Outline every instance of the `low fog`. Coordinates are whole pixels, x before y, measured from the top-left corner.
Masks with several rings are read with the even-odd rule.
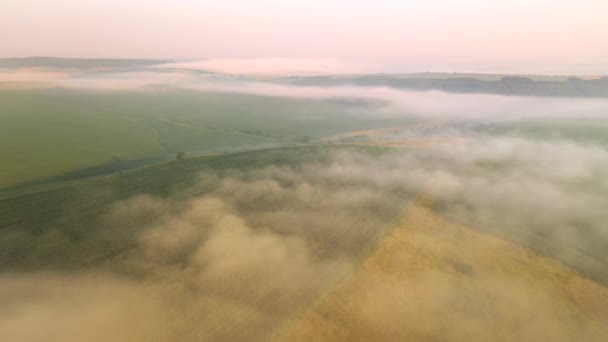
[[[158,66],[160,68],[172,68],[179,69],[208,71],[233,75],[249,75],[259,77],[264,77],[316,75],[360,73],[364,73],[377,72],[381,71],[378,67],[370,64],[346,62],[342,60],[330,59],[304,59],[282,58],[259,58],[255,59],[226,58],[222,59],[213,59],[177,62]]]
[[[0,341],[237,341],[266,340],[275,337],[319,299],[358,271],[362,261],[420,198],[427,199],[432,210],[444,218],[521,245],[540,255],[551,257],[585,277],[604,285],[608,284],[608,263],[604,260],[608,244],[608,151],[602,145],[577,143],[566,138],[549,141],[470,134],[450,124],[440,126],[434,134],[451,138],[414,148],[381,150],[330,148],[316,158],[304,159],[295,166],[275,165],[258,166],[219,173],[202,171],[196,184],[180,197],[155,197],[144,193],[102,209],[103,229],[93,238],[117,244],[123,231],[135,231],[127,252],[85,268],[12,269],[0,273]],[[0,73],[4,81],[50,82],[50,87],[84,90],[123,91],[160,91],[176,89],[324,100],[347,99],[370,99],[380,103],[365,110],[373,118],[411,115],[440,122],[468,121],[476,123],[534,118],[606,118],[608,101],[600,99],[568,99],[405,91],[388,88],[336,87],[298,87],[275,81],[248,80],[223,75],[186,73],[181,71],[106,73],[73,73],[68,76],[50,71],[22,71]],[[47,231],[39,235],[17,234],[8,230],[0,233],[0,241],[16,241],[19,248],[43,247],[53,252],[49,258],[71,258],[62,247],[73,242],[61,231]],[[397,330],[403,311],[382,310],[390,305],[372,305],[377,315],[367,316]],[[441,286],[449,296],[458,296],[460,290],[449,283],[438,285],[433,276],[417,280],[416,287]],[[519,291],[511,311],[526,314],[546,311],[515,306],[535,291]],[[415,305],[436,306],[451,298],[428,298]],[[400,290],[386,278],[380,287],[397,296]],[[597,312],[605,314],[608,308],[600,307]]]
[[[386,105],[378,111],[368,114],[383,116],[412,115],[427,119],[506,121],[525,118],[593,118],[604,117],[608,111],[608,102],[604,99],[582,99],[548,98],[492,95],[484,94],[456,94],[437,91],[412,91],[402,90],[386,87],[369,87],[347,86],[325,87],[299,86],[271,83],[222,82],[212,83],[207,83],[188,85],[184,87],[204,91],[252,94],[254,95],[322,99],[366,99],[383,101]]]
[[[262,79],[221,74],[204,71],[185,70],[178,68],[148,68],[130,71],[102,70],[92,71],[37,69],[0,70],[0,83],[39,82],[48,87],[56,87],[76,90],[101,91],[161,91],[169,89],[195,90],[200,92],[246,94],[260,96],[328,100],[356,99],[374,101],[374,108],[366,114],[373,118],[387,118],[413,115],[423,119],[446,120],[504,121],[535,118],[604,118],[608,110],[608,101],[604,99],[508,96],[484,94],[460,94],[437,91],[413,91],[384,87],[338,86],[331,87],[290,85],[284,79]]]
[[[239,340],[268,339],[323,294],[356,270],[371,248],[394,226],[395,219],[406,213],[418,195],[430,198],[434,209],[446,218],[524,245],[541,254],[553,257],[581,273],[604,284],[608,283],[607,266],[603,257],[608,244],[608,212],[608,152],[600,148],[579,145],[569,142],[535,142],[519,139],[483,138],[462,138],[458,143],[408,150],[396,150],[375,155],[351,150],[331,152],[293,167],[271,165],[223,174],[201,173],[198,185],[190,189],[191,193],[201,192],[187,200],[165,199],[143,195],[113,204],[104,215],[109,236],[127,224],[140,226],[130,253],[102,266],[85,270],[6,272],[1,275],[0,339],[8,341],[41,341],[51,339],[64,341]],[[152,222],[140,219],[152,212],[158,217]],[[399,323],[399,319],[386,316],[385,322]],[[391,315],[378,307],[378,315]]]
[[[349,161],[333,161],[333,156],[297,168],[271,166],[221,177],[214,174],[201,174],[199,184],[190,190],[205,189],[205,194],[188,200],[169,200],[143,195],[113,204],[105,215],[105,227],[97,239],[110,239],[121,230],[141,228],[135,239],[135,247],[126,255],[96,268],[78,271],[48,271],[2,274],[0,295],[4,304],[0,312],[0,340],[42,341],[52,337],[64,341],[136,341],[165,340],[197,341],[232,340],[263,340],[333,284],[351,271],[366,250],[408,203],[406,194],[379,185],[375,179],[350,178]],[[48,232],[30,244],[59,244],[58,232]],[[153,213],[159,218],[152,224],[147,218]],[[69,255],[55,255],[50,258],[69,258]],[[327,167],[332,168],[330,173],[318,172]]]

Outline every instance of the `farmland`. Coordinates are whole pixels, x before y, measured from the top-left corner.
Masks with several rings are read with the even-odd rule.
[[[522,247],[444,219],[429,209],[429,202],[421,199],[405,213],[399,226],[380,244],[375,252],[365,261],[360,270],[318,301],[312,308],[291,324],[277,340],[286,341],[303,341],[436,340],[448,335],[452,341],[468,341],[471,337],[499,341],[550,339],[554,341],[602,341],[608,338],[607,319],[608,289],[583,277],[574,270]]]
[[[66,265],[82,267],[95,260],[104,260],[130,242],[130,235],[115,235],[108,245],[92,248],[90,244],[97,244],[95,230],[103,228],[103,214],[116,202],[141,195],[145,195],[178,201],[182,201],[209,191],[218,184],[201,183],[199,177],[201,173],[225,174],[268,166],[296,166],[300,164],[325,158],[333,150],[369,151],[366,153],[387,153],[380,149],[370,149],[344,146],[340,147],[300,147],[225,155],[198,157],[170,161],[130,171],[66,182],[38,185],[0,192],[0,212],[3,240],[1,261],[3,268],[16,266],[41,267]],[[73,246],[38,243],[37,238],[45,235],[70,237],[62,242],[74,241]],[[27,232],[18,243],[11,239],[23,232]],[[48,254],[31,250],[39,247],[48,249]],[[133,226],[128,222],[117,222],[118,226]],[[95,193],[95,197],[87,197],[88,193]],[[23,242],[31,246],[24,249]]]
[[[351,76],[320,78],[335,85],[298,85],[295,78],[253,77],[159,67],[162,60],[75,60],[72,68],[68,59],[7,60],[8,68],[0,71],[0,105],[0,326],[0,341],[104,341],[445,340],[576,340],[605,341],[608,306],[608,264],[604,258],[608,247],[608,174],[607,125],[602,115],[608,108],[603,99],[463,94],[339,83]],[[459,82],[457,75],[423,75],[430,83]],[[579,84],[569,78],[539,76],[536,82]],[[500,75],[480,75],[479,82],[505,83]],[[38,69],[22,69],[17,63],[46,63]]]
[[[309,340],[430,339],[449,334],[456,340],[465,340],[472,334],[506,340],[517,338],[526,340],[550,336],[567,340],[579,335],[590,341],[605,339],[607,288],[582,274],[585,264],[569,266],[544,255],[542,243],[529,247],[514,242],[537,231],[498,233],[494,227],[469,227],[451,219],[450,207],[432,199],[433,187],[402,183],[402,176],[390,170],[425,150],[350,145],[279,148],[172,160],[120,173],[0,191],[0,271],[5,274],[31,274],[42,287],[21,287],[33,279],[2,280],[8,285],[1,293],[9,298],[27,295],[55,301],[78,290],[86,307],[61,308],[63,315],[78,321],[83,310],[91,310],[102,323],[115,327],[104,311],[135,327],[155,322],[154,327],[133,331],[127,339],[145,339],[160,336],[190,340]],[[69,340],[80,333],[68,325],[58,323],[51,331]],[[29,325],[29,316],[25,313],[15,319]],[[369,171],[384,172],[382,178],[368,177]],[[16,329],[13,336],[28,336],[25,330]],[[127,309],[121,302],[127,300],[138,304]],[[10,300],[7,305],[21,308],[22,302]],[[574,246],[560,246],[563,252]],[[109,335],[99,334],[100,341]]]
[[[608,1],[475,1],[288,1],[0,0],[0,342],[478,342],[608,342],[608,31]]]
[[[301,143],[304,138],[310,140],[341,132],[396,123],[405,124],[413,121],[412,117],[385,119],[376,119],[363,116],[360,109],[334,102],[234,94],[219,94],[188,91],[111,91],[107,92],[58,89],[35,89],[19,90],[0,90],[0,120],[0,158],[4,161],[0,174],[0,188],[48,178],[79,169],[110,163],[114,160],[150,159],[170,156],[179,151],[190,153],[220,153],[242,149],[263,148]]]
[[[85,278],[101,272],[104,284],[122,283],[134,291],[149,291],[151,297],[177,296],[188,302],[198,302],[204,293],[203,308],[218,305],[215,316],[209,316],[197,306],[185,306],[197,320],[196,329],[184,332],[178,323],[182,315],[170,315],[167,319],[171,327],[162,331],[191,339],[220,340],[249,338],[264,340],[284,323],[306,307],[311,299],[326,291],[361,262],[377,242],[392,229],[396,218],[414,195],[405,190],[374,194],[374,184],[365,181],[329,175],[320,177],[310,171],[328,163],[336,156],[353,153],[372,157],[394,152],[376,148],[344,147],[297,147],[175,160],[126,172],[58,184],[53,189],[46,185],[30,187],[21,193],[4,193],[10,197],[0,200],[0,265],[2,272],[32,272],[36,274],[79,274]],[[219,253],[219,258],[210,265],[197,263],[201,252],[215,260],[214,253]],[[175,244],[166,245],[158,239],[159,234],[170,234]],[[92,285],[75,279],[73,285],[85,289]],[[217,288],[218,283],[236,281],[240,281],[227,288]],[[192,295],[182,286],[197,286]],[[170,289],[170,294],[155,293],[159,288]],[[216,317],[231,316],[230,325]],[[215,248],[225,241],[235,246]],[[62,328],[63,336],[70,336],[70,329]],[[184,284],[174,284],[174,277],[181,278]],[[229,260],[231,266],[223,270],[224,260]],[[51,275],[50,282],[63,281]],[[119,317],[124,308],[115,307]],[[242,253],[241,247],[255,254]],[[317,219],[331,215],[331,219]],[[146,304],[135,310],[144,310]]]

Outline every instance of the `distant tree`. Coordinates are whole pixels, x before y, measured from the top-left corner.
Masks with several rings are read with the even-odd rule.
[[[310,141],[310,137],[308,136],[303,136],[301,139],[302,142],[305,143],[309,143]]]
[[[177,160],[181,160],[185,158],[185,153],[180,151],[181,152],[177,152],[176,158]]]

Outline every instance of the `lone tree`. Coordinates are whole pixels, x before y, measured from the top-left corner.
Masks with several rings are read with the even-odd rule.
[[[176,160],[177,158],[177,160],[181,160],[185,158],[185,153],[180,151],[181,152],[177,152]]]

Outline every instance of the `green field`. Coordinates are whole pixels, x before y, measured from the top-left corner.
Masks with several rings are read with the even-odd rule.
[[[133,248],[135,235],[140,234],[143,227],[150,226],[162,212],[148,212],[145,217],[126,217],[109,225],[105,220],[112,205],[117,202],[141,195],[147,195],[177,203],[208,192],[218,185],[222,177],[229,177],[235,173],[252,171],[266,167],[297,167],[304,164],[326,160],[335,152],[359,152],[372,155],[391,151],[382,148],[346,146],[324,147],[298,147],[246,152],[224,155],[196,157],[169,161],[130,171],[72,181],[53,183],[0,191],[0,270],[14,269],[46,269],[81,268],[107,262]],[[373,215],[365,210],[352,215],[356,221],[360,221],[362,229],[368,224],[391,220],[405,204],[393,203],[395,207],[387,208],[384,216],[380,210]],[[216,175],[221,178],[211,183],[199,180],[201,173]],[[370,238],[381,232],[377,226],[369,225]],[[324,241],[318,243],[341,243],[336,240]]]
[[[354,107],[346,103],[328,101],[170,90],[146,91],[80,91],[60,89],[14,90],[0,90],[0,159],[2,163],[0,170],[0,189],[60,175],[67,172],[121,160],[147,159],[173,155],[179,151],[190,153],[211,153],[297,144],[341,132],[366,128],[409,123],[413,118],[378,119],[366,114],[366,109]]]

